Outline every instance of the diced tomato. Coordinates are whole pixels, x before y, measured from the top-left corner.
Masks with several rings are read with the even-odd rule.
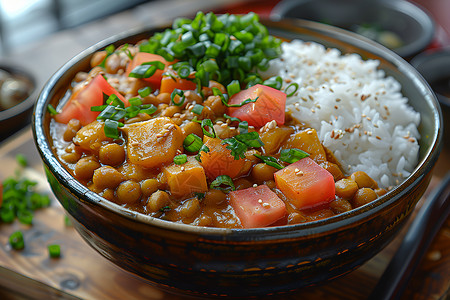
[[[285,204],[267,185],[261,185],[259,186],[230,192],[230,203],[244,228],[253,228],[264,227],[272,224],[283,218],[286,214],[286,209]]]
[[[174,89],[187,90],[195,90],[197,86],[196,85],[193,81],[187,79],[183,79],[175,76],[174,77],[166,75],[164,75],[161,80],[160,93],[172,93]]]
[[[222,144],[222,140],[218,138],[211,138],[205,135],[204,140],[204,145],[206,145],[210,151],[206,153],[202,151],[200,155],[201,164],[205,170],[206,174],[208,178],[214,180],[217,176],[222,175],[227,175],[234,178],[240,174],[245,164],[245,160],[241,159],[235,160],[231,154],[231,150],[227,149],[225,145]]]
[[[280,170],[275,173],[275,181],[278,188],[289,200],[296,208],[301,209],[313,207],[327,203],[335,199],[335,185],[333,175],[308,157],[300,160]]]
[[[171,62],[166,61],[162,56],[154,54],[142,52],[138,52],[134,57],[132,61],[128,64],[126,71],[126,75],[128,76],[132,70],[143,63],[148,62],[155,61],[159,61],[165,64],[167,66],[166,67],[174,63],[175,63],[175,61]],[[162,77],[164,70],[160,70],[158,69],[151,77],[142,79],[144,80],[151,83],[156,87],[159,87]]]
[[[83,126],[88,124],[95,120],[100,113],[91,111],[91,107],[103,105],[103,93],[109,96],[113,94],[117,95],[125,104],[127,106],[129,105],[128,101],[116,90],[111,86],[100,73],[85,86],[73,93],[68,101],[64,106],[61,112],[55,116],[55,120],[60,123],[67,123],[72,119],[78,119]]]
[[[232,96],[228,104],[239,104],[248,99],[258,99],[254,102],[246,104],[241,107],[228,107],[228,115],[239,118],[240,120],[247,121],[249,125],[256,127],[263,127],[267,122],[275,120],[279,126],[285,123],[285,116],[286,94],[276,89],[263,85],[257,84]]]

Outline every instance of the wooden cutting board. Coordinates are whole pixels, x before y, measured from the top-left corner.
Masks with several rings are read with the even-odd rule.
[[[170,294],[154,287],[145,281],[115,266],[87,245],[72,227],[65,225],[64,219],[65,213],[57,200],[52,196],[52,206],[36,211],[33,226],[25,226],[16,221],[12,224],[0,224],[0,299],[48,299],[52,298],[65,299],[184,299],[184,297]],[[375,285],[398,246],[407,228],[405,228],[400,236],[381,252],[361,267],[353,272],[324,285],[304,289],[293,295],[281,297],[284,299],[356,299],[365,299]],[[450,285],[450,223],[448,219],[412,279],[403,299],[443,299],[448,296]],[[41,161],[33,142],[30,127],[4,142],[0,148],[0,180],[13,175],[18,167],[15,156],[20,153],[28,157],[29,167],[23,171],[26,176],[39,182],[39,188],[44,192],[51,193],[43,171]],[[449,170],[448,150],[442,154],[426,194],[437,184],[445,172]],[[8,238],[11,233],[19,229],[23,231],[26,245],[25,249],[21,251],[12,250],[8,243]],[[49,258],[47,245],[55,243],[60,244],[62,256],[57,259]]]

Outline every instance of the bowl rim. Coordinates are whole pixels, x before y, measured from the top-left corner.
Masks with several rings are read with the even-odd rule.
[[[170,231],[189,233],[215,239],[224,239],[232,237],[237,240],[246,239],[250,235],[253,240],[267,240],[315,235],[339,228],[343,228],[350,224],[360,221],[395,203],[404,194],[412,189],[416,183],[420,182],[431,169],[441,150],[442,130],[442,114],[437,99],[428,84],[416,70],[399,56],[390,50],[366,38],[362,39],[359,35],[336,27],[311,21],[296,19],[290,19],[281,21],[266,20],[262,21],[270,30],[272,26],[277,26],[295,28],[305,28],[324,35],[332,34],[334,38],[347,44],[356,45],[385,60],[392,64],[419,87],[425,99],[433,109],[433,122],[435,128],[429,149],[418,163],[415,169],[405,180],[383,196],[368,204],[344,213],[325,219],[304,223],[291,225],[260,228],[240,229],[205,227],[166,221],[136,212],[109,201],[88,189],[72,177],[53,154],[50,143],[46,138],[43,119],[44,120],[47,110],[47,105],[51,98],[52,89],[56,86],[60,78],[82,59],[96,51],[100,50],[111,44],[123,44],[126,40],[142,34],[160,31],[167,27],[142,27],[129,30],[103,40],[89,47],[74,57],[61,67],[47,82],[40,93],[34,109],[32,125],[34,141],[44,163],[58,180],[74,194],[79,198],[84,198],[89,204],[101,207],[130,220]]]
[[[436,27],[435,23],[429,12],[424,8],[414,3],[404,0],[397,0],[393,1],[389,0],[382,0],[374,2],[385,8],[402,13],[415,21],[421,26],[423,33],[417,37],[413,42],[397,48],[393,51],[402,57],[407,58],[415,55],[428,46],[434,38],[435,27]],[[305,3],[311,2],[315,0],[282,0],[275,5],[270,14],[270,18],[274,21],[286,18],[285,14],[296,6]],[[292,19],[296,17],[288,17]]]
[[[8,109],[0,111],[0,122],[13,118],[31,109],[34,105],[36,100],[37,86],[37,82],[35,77],[29,72],[21,67],[14,65],[6,63],[0,63],[0,70],[3,70],[14,75],[19,75],[27,78],[30,82],[32,86],[28,96],[23,100],[17,104]]]

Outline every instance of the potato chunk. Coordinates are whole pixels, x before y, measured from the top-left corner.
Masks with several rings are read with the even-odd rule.
[[[123,132],[128,136],[127,147],[127,155],[130,162],[147,167],[158,167],[165,163],[171,162],[176,154],[177,150],[182,146],[183,140],[183,135],[182,130],[169,118],[161,117],[146,121],[134,123],[126,125],[122,128]]]
[[[285,149],[296,148],[304,151],[310,154],[310,158],[319,163],[326,161],[327,159],[326,153],[320,141],[317,133],[315,129],[309,129],[303,130],[291,136],[286,143],[283,148]]]
[[[163,168],[164,175],[167,179],[168,184],[171,194],[177,197],[182,197],[191,194],[195,192],[202,193],[206,192],[208,189],[205,172],[203,168],[200,164],[194,157],[189,156],[187,162],[181,165],[173,164]]]
[[[93,121],[80,129],[76,134],[73,140],[74,143],[84,150],[90,151],[95,154],[98,154],[100,148],[104,142],[111,142],[114,140],[105,136],[104,129],[104,122],[97,121]]]

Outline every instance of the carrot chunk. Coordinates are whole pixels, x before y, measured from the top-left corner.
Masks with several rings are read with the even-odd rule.
[[[256,187],[251,187],[246,189],[234,191],[229,194],[230,198],[230,203],[244,228],[252,228],[265,227],[274,223],[284,217],[286,213],[285,203],[266,185],[261,185]]]
[[[332,174],[320,166],[310,158],[304,158],[280,170],[275,173],[275,179],[276,185],[296,208],[301,209],[312,207],[327,203],[335,199],[335,184]]]

